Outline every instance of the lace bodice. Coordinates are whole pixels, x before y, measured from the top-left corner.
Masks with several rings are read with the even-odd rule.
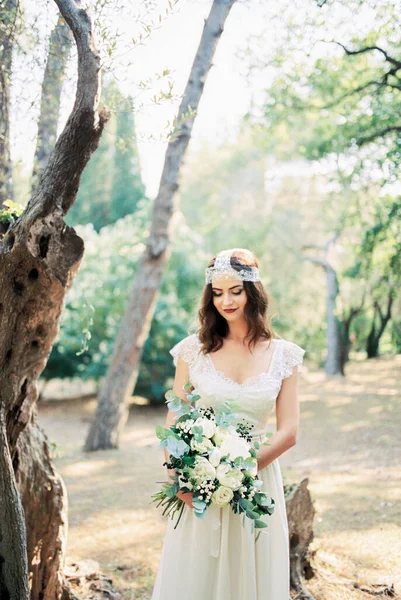
[[[176,366],[178,356],[188,363],[189,371],[189,380],[198,391],[201,398],[197,403],[202,406],[212,406],[216,407],[228,399],[235,400],[242,408],[241,412],[237,409],[238,420],[245,419],[253,423],[255,436],[265,432],[284,378],[289,377],[292,373],[295,366],[301,371],[303,357],[305,350],[292,342],[281,339],[273,339],[274,346],[268,370],[257,375],[247,378],[244,382],[239,383],[225,376],[223,372],[216,369],[209,354],[204,355],[200,350],[201,344],[196,333],[183,339],[170,350]]]

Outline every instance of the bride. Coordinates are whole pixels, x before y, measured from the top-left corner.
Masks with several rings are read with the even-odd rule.
[[[275,498],[274,514],[268,518],[268,527],[260,531],[260,539],[255,542],[255,533],[248,527],[243,526],[241,517],[228,506],[221,508],[210,504],[204,519],[199,519],[193,514],[192,493],[177,492],[186,505],[178,527],[169,519],[151,600],[180,600],[187,597],[193,600],[289,600],[289,551],[288,528],[282,478],[278,457],[295,444],[299,425],[299,409],[297,393],[297,377],[306,351],[294,343],[275,336],[267,320],[268,296],[260,280],[257,257],[248,249],[235,248],[221,252],[211,260],[205,272],[206,279],[199,312],[199,327],[197,332],[184,338],[170,350],[176,367],[173,391],[185,400],[184,385],[189,382],[197,389],[201,397],[197,405],[215,407],[229,399],[235,399],[242,409],[235,411],[240,419],[247,419],[254,427],[252,436],[261,440],[274,414],[276,430],[268,445],[259,447],[258,456],[258,477],[264,482],[261,491]],[[174,413],[168,411],[166,428],[174,422]],[[174,471],[168,470],[169,481]],[[167,464],[169,453],[164,449]]]

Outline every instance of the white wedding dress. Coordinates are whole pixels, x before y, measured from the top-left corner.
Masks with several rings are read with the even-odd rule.
[[[288,527],[282,479],[279,463],[277,459],[258,472],[258,476],[263,482],[262,490],[275,499],[274,515],[262,517],[269,527],[251,532],[250,521],[246,518],[244,528],[242,515],[234,514],[231,507],[218,508],[214,505],[209,506],[205,519],[196,518],[192,509],[186,505],[178,527],[174,529],[177,513],[173,521],[169,516],[161,557],[151,600],[289,600],[289,550]],[[253,436],[259,439],[274,418],[275,403],[283,379],[291,375],[295,365],[300,372],[305,350],[293,343],[282,339],[273,339],[274,347],[268,371],[249,378],[240,384],[228,378],[215,368],[209,354],[205,355],[199,352],[200,342],[195,333],[182,340],[170,350],[176,365],[178,356],[188,363],[190,381],[202,397],[196,405],[216,407],[227,399],[235,399],[242,406],[242,410],[235,409],[240,421],[243,417],[254,424]],[[260,530],[259,540],[254,540]]]

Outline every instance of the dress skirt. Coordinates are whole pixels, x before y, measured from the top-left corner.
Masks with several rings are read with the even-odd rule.
[[[243,515],[234,514],[231,507],[218,508],[214,504],[208,508],[205,519],[199,519],[189,507],[185,506],[180,522],[175,530],[176,514],[173,520],[168,516],[167,528],[151,600],[268,600],[289,600],[289,545],[288,526],[282,478],[279,462],[275,460],[257,473],[263,484],[262,491],[273,497],[275,501],[274,515],[260,517],[268,524],[268,528],[256,529],[251,534],[251,522],[247,517],[243,526]],[[255,540],[257,533],[261,532],[257,541]]]

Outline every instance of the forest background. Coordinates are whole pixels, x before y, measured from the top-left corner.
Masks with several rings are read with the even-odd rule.
[[[0,462],[0,496],[13,514],[0,510],[1,560],[14,567],[12,583],[0,571],[0,594],[12,589],[16,598],[35,598],[53,598],[82,582],[72,560],[95,558],[126,598],[149,598],[166,525],[148,499],[165,473],[153,427],[165,417],[164,395],[175,375],[169,348],[195,329],[206,264],[217,251],[230,247],[250,247],[258,256],[276,334],[307,349],[300,384],[302,429],[296,447],[282,457],[286,475],[309,487],[310,527],[315,509],[313,558],[315,576],[307,585],[318,600],[361,599],[366,593],[388,595],[399,589],[399,376],[401,345],[401,244],[400,1],[391,0],[284,0],[277,3],[196,0],[76,3],[92,13],[98,57],[86,43],[86,16],[69,0],[25,3],[9,0],[0,4],[0,326],[2,359],[0,373],[0,435],[4,441]],[[201,102],[193,115],[180,109],[198,105],[185,86],[202,32],[210,7],[226,6],[216,55],[204,44],[204,72],[188,78]],[[69,561],[63,570],[70,504]],[[97,69],[101,65],[102,85],[98,112]],[[75,46],[67,20],[79,41]],[[169,177],[161,176],[165,161]],[[83,448],[87,422],[91,427]],[[36,405],[39,376],[39,411]]]
[[[176,219],[173,253],[164,277],[134,393],[160,404],[174,372],[168,351],[195,323],[206,261],[222,247],[250,247],[259,257],[263,280],[270,294],[274,328],[279,334],[306,347],[309,361],[323,368],[327,353],[327,319],[328,269],[335,274],[338,286],[333,307],[344,344],[354,353],[369,357],[401,351],[400,279],[399,120],[400,84],[392,59],[399,50],[399,15],[396,2],[344,2],[318,4],[311,2],[281,3],[273,9],[261,3],[237,5],[226,27],[200,108],[181,180],[180,207]],[[157,187],[167,135],[197,40],[190,40],[198,15],[207,9],[208,2],[177,3],[143,43],[123,56],[128,34],[122,3],[112,16],[107,8],[101,17],[108,26],[103,39],[105,55],[103,99],[113,112],[98,149],[84,172],[77,200],[66,218],[86,241],[85,258],[67,300],[58,337],[42,378],[70,378],[97,381],[104,375],[138,261],[148,234],[152,199]],[[24,109],[40,91],[40,70],[45,61],[49,35],[57,15],[51,2],[25,8],[38,27],[24,33],[14,64],[11,127],[15,202],[25,205],[29,196],[37,108]],[[64,83],[59,119],[60,129],[73,99],[75,55],[71,53]],[[144,3],[140,9],[148,15],[157,14],[160,6]],[[139,11],[134,22],[140,30],[144,15]],[[148,77],[138,80],[137,73],[148,69]],[[33,132],[27,145],[25,131]]]

